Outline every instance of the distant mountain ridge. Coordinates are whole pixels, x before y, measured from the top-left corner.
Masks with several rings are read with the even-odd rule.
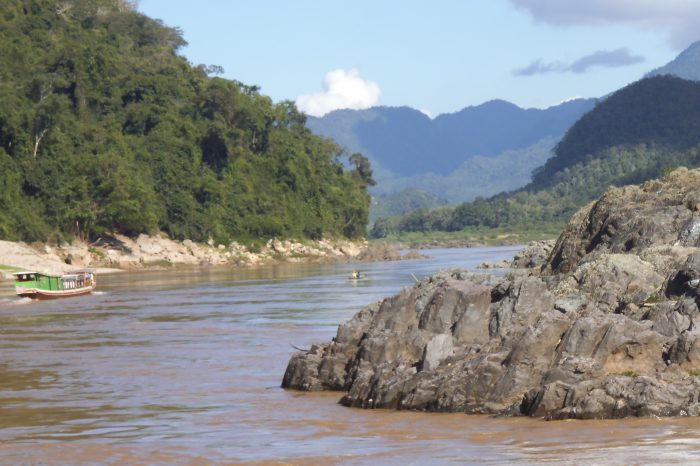
[[[700,41],[692,44],[682,52],[673,60],[667,64],[648,73],[645,77],[659,76],[667,74],[694,81],[700,81]]]
[[[349,150],[362,152],[378,165],[381,179],[381,168],[400,176],[412,176],[428,173],[447,175],[458,168],[469,158],[478,155],[488,157],[497,155],[509,150],[516,150],[531,146],[546,138],[559,138],[582,115],[594,107],[596,99],[577,99],[544,109],[524,109],[503,100],[493,100],[477,106],[466,107],[458,112],[440,115],[434,119],[417,110],[407,107],[375,107],[365,110],[338,110],[320,118],[308,117],[307,127],[319,135],[331,138]]]

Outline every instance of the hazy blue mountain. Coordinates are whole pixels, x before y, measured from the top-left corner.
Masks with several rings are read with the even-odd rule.
[[[447,175],[441,175],[430,172],[411,176],[385,175],[377,186],[372,188],[372,195],[388,195],[411,188],[417,188],[431,193],[452,203],[468,201],[480,196],[487,197],[501,192],[516,190],[531,181],[531,173],[537,168],[542,166],[552,155],[552,150],[558,139],[550,137],[541,140],[531,146],[516,150],[508,150],[498,155],[489,157],[477,155],[469,158],[456,169]],[[370,210],[373,217],[374,204]]]
[[[546,138],[559,138],[585,113],[594,107],[596,99],[576,99],[545,109],[524,109],[503,100],[494,100],[475,107],[468,107],[456,113],[439,115],[434,121],[446,143],[446,148],[454,157],[443,164],[449,171],[464,162],[464,154],[468,157],[473,155],[494,156],[509,150],[516,150],[531,146]]]
[[[700,81],[700,42],[695,42],[682,52],[673,60],[667,64],[652,71],[645,76],[649,77],[670,74],[687,80]]]
[[[510,150],[517,150],[532,146],[546,138],[560,138],[571,125],[583,114],[594,107],[596,99],[576,99],[545,109],[524,109],[505,101],[495,100],[476,106],[467,107],[456,113],[444,114],[432,119],[418,110],[407,107],[375,107],[365,110],[338,110],[320,118],[309,117],[307,125],[314,133],[331,138],[352,152],[359,151],[371,159],[380,185],[385,170],[396,176],[414,176],[431,172],[437,175],[448,175],[461,166],[466,160],[477,155],[491,157]]]

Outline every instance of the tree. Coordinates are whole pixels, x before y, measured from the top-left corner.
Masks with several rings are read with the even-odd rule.
[[[373,174],[369,160],[365,156],[360,153],[354,153],[349,157],[349,161],[355,166],[355,172],[364,183],[369,186],[373,186],[376,185],[376,181],[372,178]]]

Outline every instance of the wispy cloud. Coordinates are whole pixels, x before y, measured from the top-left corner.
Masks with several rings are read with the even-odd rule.
[[[700,22],[700,1],[693,0],[540,0],[509,0],[514,6],[526,10],[535,20],[557,25],[604,25],[616,23],[625,23],[642,30],[654,30],[663,34],[675,48],[684,48],[699,38],[698,29]]]
[[[645,58],[639,55],[632,55],[626,47],[609,51],[600,50],[584,56],[570,63],[566,63],[558,61],[546,63],[540,59],[536,60],[524,67],[516,69],[512,72],[516,76],[529,76],[546,74],[551,73],[562,73],[571,72],[579,74],[586,73],[590,68],[597,67],[620,67],[633,65],[645,61]]]
[[[620,67],[629,66],[644,62],[645,58],[639,55],[632,55],[627,48],[622,48],[610,51],[598,51],[580,58],[572,63],[569,67],[570,71],[577,73],[585,73],[590,67]]]
[[[537,59],[527,66],[513,70],[513,74],[517,76],[529,76],[545,74],[556,72],[563,72],[567,66],[559,62],[544,63],[541,59]]]
[[[296,100],[297,107],[304,112],[313,116],[322,116],[334,110],[347,108],[352,109],[364,109],[378,104],[381,90],[377,83],[361,78],[357,69],[354,68],[348,71],[341,69],[329,71],[325,76],[323,83],[324,90],[317,93],[299,96]]]

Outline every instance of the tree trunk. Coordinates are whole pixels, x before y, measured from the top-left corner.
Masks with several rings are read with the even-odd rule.
[[[45,128],[47,129],[42,130],[40,134],[36,135],[35,136],[35,141],[33,153],[33,157],[36,158],[38,151],[39,145],[41,141],[45,135],[49,128]]]

